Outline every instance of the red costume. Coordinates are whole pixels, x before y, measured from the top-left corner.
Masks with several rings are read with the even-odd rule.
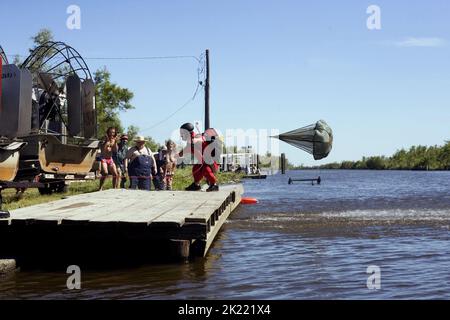
[[[214,185],[217,183],[217,179],[214,173],[218,171],[219,166],[216,161],[211,164],[205,162],[203,153],[204,153],[209,144],[206,139],[203,135],[197,135],[193,132],[191,132],[191,144],[186,147],[190,154],[193,154],[198,164],[194,164],[192,171],[195,183],[198,184],[205,178],[209,185]],[[201,148],[197,145],[201,143]],[[201,153],[199,152],[201,149]]]

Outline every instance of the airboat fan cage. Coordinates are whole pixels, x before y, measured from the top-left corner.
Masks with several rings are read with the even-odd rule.
[[[2,60],[3,64],[8,64],[8,60],[6,54],[1,46],[0,47],[0,59]]]
[[[11,182],[35,181],[37,176],[45,193],[64,186],[64,181],[69,179],[82,180],[88,176],[96,157],[99,144],[97,137],[97,118],[95,102],[95,85],[90,70],[78,51],[62,42],[48,42],[33,50],[25,61],[19,66],[12,64],[2,65],[3,73],[7,75],[2,82],[2,111],[0,115],[0,136],[4,136],[11,140],[23,142],[20,149],[9,150],[11,145],[0,144],[0,173],[7,172],[0,175],[0,179]],[[7,58],[1,49],[1,59]],[[46,184],[49,180],[53,184]],[[11,160],[6,162],[1,159]]]
[[[95,85],[90,71],[85,61],[77,50],[62,42],[47,42],[33,50],[25,61],[21,64],[20,69],[29,71],[32,76],[33,115],[32,126],[32,131],[47,134],[54,134],[60,136],[62,142],[66,143],[66,137],[81,139],[94,139],[96,134]]]
[[[76,75],[83,81],[88,79],[92,79],[91,73],[86,63],[77,50],[70,46],[62,42],[48,42],[34,49],[26,60],[22,63],[21,68],[26,68],[34,75],[41,73],[50,75],[55,83],[63,83],[68,76],[72,75]]]

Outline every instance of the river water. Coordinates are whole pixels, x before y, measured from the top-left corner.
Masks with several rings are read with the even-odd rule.
[[[66,272],[24,271],[0,278],[0,299],[450,299],[450,172],[372,171],[342,171],[325,170],[289,172],[285,175],[269,176],[267,180],[245,181],[246,196],[256,197],[260,201],[258,205],[241,207],[231,216],[205,259],[198,259],[189,263],[162,264],[107,271],[82,270],[82,290],[69,291],[66,287]],[[307,182],[288,185],[288,178],[309,178],[322,176],[322,184],[313,186]]]

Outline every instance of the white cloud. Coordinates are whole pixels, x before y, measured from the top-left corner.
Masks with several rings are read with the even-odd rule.
[[[399,47],[440,47],[445,46],[447,42],[444,39],[435,37],[421,38],[414,37],[410,37],[400,41],[396,42],[395,45]]]

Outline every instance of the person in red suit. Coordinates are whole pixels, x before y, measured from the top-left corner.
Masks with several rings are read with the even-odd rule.
[[[182,140],[187,142],[187,147],[178,155],[181,157],[185,157],[185,161],[190,160],[194,165],[192,171],[194,182],[184,190],[189,191],[197,191],[201,190],[201,182],[204,178],[207,180],[209,187],[206,191],[211,192],[219,191],[219,187],[217,183],[217,179],[215,175],[219,167],[216,161],[212,157],[208,156],[208,149],[209,143],[204,135],[194,133],[194,125],[190,123],[186,123],[180,127],[180,133]],[[186,159],[186,156],[190,156],[190,159]]]

